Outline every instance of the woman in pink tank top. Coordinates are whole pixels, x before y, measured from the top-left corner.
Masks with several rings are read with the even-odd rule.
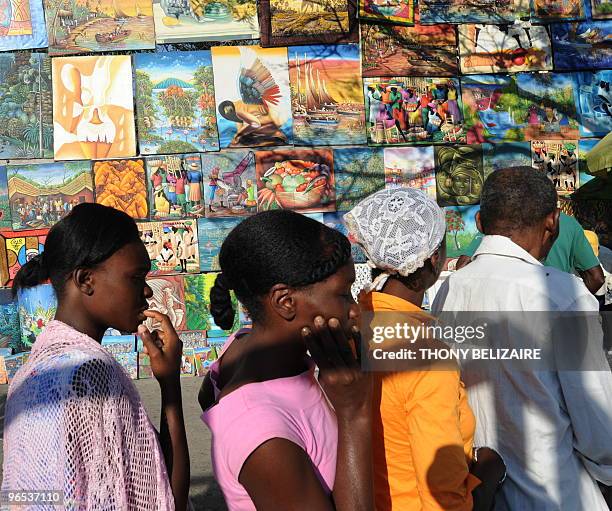
[[[306,510],[311,511],[373,511],[370,435],[371,380],[360,371],[352,342],[358,340],[358,308],[351,295],[351,286],[355,278],[350,243],[342,234],[304,215],[282,210],[260,213],[241,222],[227,237],[222,246],[219,259],[222,272],[211,291],[211,311],[217,324],[225,329],[232,325],[234,315],[230,295],[232,289],[253,320],[252,329],[239,331],[226,344],[223,354],[212,367],[202,386],[199,399],[204,412],[202,418],[212,432],[212,458],[215,475],[222,489],[230,511]],[[314,375],[314,363],[320,368],[318,383]]]

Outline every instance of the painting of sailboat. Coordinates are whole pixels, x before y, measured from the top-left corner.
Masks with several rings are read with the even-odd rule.
[[[49,54],[55,55],[122,50],[131,50],[154,49],[155,39],[152,0],[76,0],[69,2],[62,0],[44,0],[49,44]]]
[[[363,92],[361,88],[359,45],[348,45],[325,45],[293,47],[289,49],[289,61],[294,135],[295,143],[302,145],[348,145],[365,143],[365,130]]]

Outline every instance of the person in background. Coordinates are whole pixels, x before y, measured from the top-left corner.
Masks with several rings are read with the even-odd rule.
[[[168,318],[160,313],[147,310],[152,291],[145,279],[152,266],[134,220],[124,213],[102,205],[85,203],[77,206],[50,230],[43,252],[24,265],[15,277],[14,291],[34,287],[50,279],[58,299],[56,317],[36,339],[29,358],[11,382],[7,398],[4,435],[3,491],[22,492],[61,490],[64,509],[140,511],[145,510],[183,510],[187,508],[189,481],[189,457],[183,417],[180,381],[181,344]],[[134,384],[116,360],[100,344],[108,327],[125,332],[139,332],[151,360],[151,368],[160,385],[162,409],[159,438],[148,417]],[[160,329],[150,332],[142,324],[149,317],[161,323]]]
[[[568,273],[578,273],[591,293],[595,294],[604,284],[604,274],[594,250],[593,245],[578,222],[572,217],[560,211],[559,220],[559,235],[547,256],[543,261],[543,265],[553,267]],[[468,264],[480,245],[483,238],[482,232],[478,234],[467,248],[457,262],[456,269],[458,270]]]
[[[428,368],[390,372],[374,371],[373,425],[374,485],[377,511],[405,510],[416,511],[424,510],[489,511],[497,488],[504,474],[504,466],[498,454],[485,447],[479,449],[478,462],[474,463],[472,452],[475,423],[459,373],[458,366],[454,364],[452,370],[432,370]],[[373,282],[359,298],[359,307],[370,312],[401,312],[405,322],[430,323],[434,318],[420,309],[425,292],[439,277],[446,254],[444,211],[421,190],[406,188],[379,191],[363,200],[344,217],[350,234],[363,249],[373,269]]]
[[[462,375],[469,390],[468,398],[476,417],[475,445],[490,445],[499,452],[507,466],[507,478],[496,500],[496,510],[547,511],[579,510],[604,511],[608,509],[597,483],[609,486],[612,482],[612,378],[602,347],[603,335],[598,317],[598,302],[575,275],[542,265],[559,234],[559,214],[555,186],[545,175],[529,166],[498,170],[485,180],[476,222],[484,237],[470,264],[450,276],[441,286],[432,307],[433,313],[462,311],[491,312],[487,318],[499,318],[486,326],[487,347],[513,349],[537,345],[576,365],[560,367],[574,369],[588,361],[588,370],[558,370],[559,365],[513,370],[512,362],[498,360],[464,368]]]
[[[359,310],[351,294],[351,286],[355,279],[350,243],[344,235],[306,216],[285,209],[260,213],[246,219],[231,231],[223,243],[219,258],[221,271],[211,291],[211,312],[216,323],[223,328],[231,328],[235,315],[230,295],[232,289],[252,319],[252,328],[240,331],[229,338],[219,359],[212,365],[200,391],[199,401],[204,413],[202,417],[212,433],[212,457],[215,476],[224,494],[229,511],[277,511],[282,510],[325,511],[373,511],[370,436],[371,379],[360,369],[349,341],[358,339]],[[319,367],[318,383],[315,378],[313,359]]]

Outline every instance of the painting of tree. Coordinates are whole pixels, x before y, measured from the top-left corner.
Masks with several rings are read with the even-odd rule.
[[[447,233],[453,234],[455,247],[458,251],[462,248],[457,238],[458,233],[465,228],[465,223],[459,211],[446,209],[445,213],[446,217]]]

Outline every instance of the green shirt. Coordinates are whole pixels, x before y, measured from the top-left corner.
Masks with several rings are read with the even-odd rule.
[[[543,262],[544,265],[553,267],[568,273],[579,272],[585,271],[599,265],[599,261],[589,243],[580,224],[574,218],[563,213],[560,213],[560,218],[559,235],[552,247],[547,257]],[[479,232],[470,244],[464,251],[464,255],[472,257],[478,248],[483,238],[483,234]]]

